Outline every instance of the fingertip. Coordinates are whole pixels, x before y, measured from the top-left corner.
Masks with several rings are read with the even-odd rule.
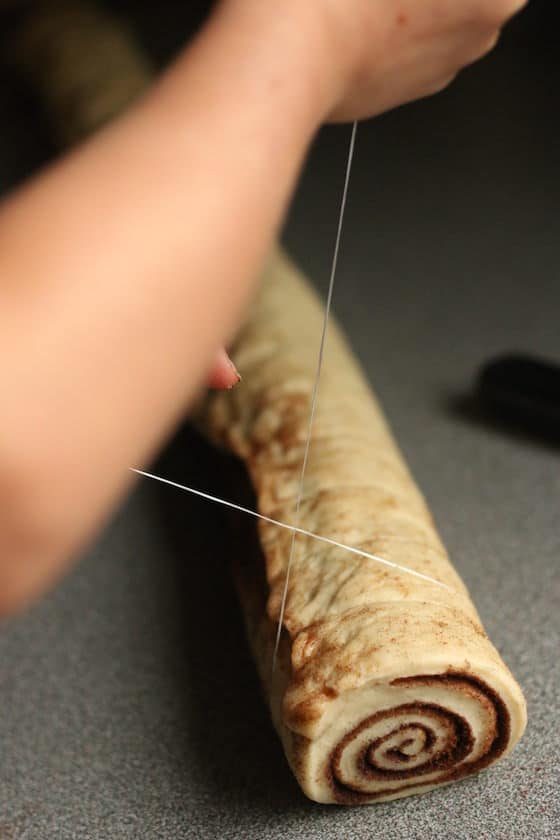
[[[230,389],[234,387],[241,381],[241,377],[234,364],[227,354],[225,350],[221,350],[218,355],[210,374],[209,382],[208,383],[210,388],[219,390]]]

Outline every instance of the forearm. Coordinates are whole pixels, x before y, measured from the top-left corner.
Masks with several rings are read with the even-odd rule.
[[[252,5],[228,5],[139,106],[118,123],[5,203],[0,219],[0,363],[4,395],[0,423],[0,608],[9,609],[44,584],[44,569],[76,550],[105,516],[129,480],[127,467],[147,460],[187,408],[219,345],[231,336],[268,246],[280,221],[307,146],[327,106],[328,84],[316,75],[322,43],[298,16],[256,19]],[[19,563],[19,575],[12,575],[12,563]]]
[[[352,119],[370,116],[441,89],[457,71],[489,50],[505,20],[523,4],[523,0],[475,0],[422,2],[418,0],[266,0],[223,0],[219,11],[192,47],[135,110],[10,200],[0,212],[0,372],[4,398],[0,415],[0,611],[12,609],[48,583],[48,578],[101,522],[126,486],[129,465],[143,463],[155,451],[188,406],[219,346],[231,336],[284,210],[308,144],[323,117]]]

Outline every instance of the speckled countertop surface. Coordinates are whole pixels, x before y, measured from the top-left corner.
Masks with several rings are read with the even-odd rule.
[[[378,393],[417,480],[427,496],[455,563],[469,586],[490,635],[527,692],[529,730],[514,755],[482,775],[425,796],[353,811],[307,803],[292,780],[261,699],[223,557],[233,549],[220,511],[154,484],[141,483],[91,550],[58,589],[26,615],[0,629],[0,840],[243,838],[346,840],[350,838],[551,838],[560,836],[559,636],[560,448],[506,430],[474,415],[462,401],[478,365],[495,352],[521,348],[560,360],[560,160],[557,111],[560,67],[547,34],[553,23],[540,9],[524,28],[518,25],[495,57],[468,73],[445,95],[380,119],[360,131],[335,306]],[[285,233],[293,251],[321,285],[327,274],[348,130],[337,128],[324,133],[311,157]],[[3,114],[1,174],[6,187],[40,159],[46,147],[11,80],[3,76],[0,88]],[[183,431],[155,467],[169,476],[209,487],[224,468],[208,450]]]

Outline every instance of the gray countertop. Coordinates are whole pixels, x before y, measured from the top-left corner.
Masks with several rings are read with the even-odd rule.
[[[557,110],[560,67],[547,35],[552,20],[534,13],[529,26],[515,26],[497,55],[467,73],[444,96],[387,115],[360,129],[335,305],[385,409],[418,483],[426,494],[452,558],[471,591],[491,638],[522,684],[528,700],[529,727],[515,754],[480,776],[420,797],[355,810],[314,805],[303,798],[290,774],[261,698],[224,559],[232,549],[231,534],[219,509],[148,481],[140,484],[93,547],[57,589],[25,615],[0,628],[0,840],[171,838],[434,838],[551,838],[560,836],[559,635],[560,447],[505,429],[472,411],[465,400],[478,365],[494,353],[518,348],[560,360],[560,159]],[[323,288],[328,270],[349,129],[333,127],[322,134],[310,158],[285,231],[290,248]],[[46,154],[32,115],[14,111],[13,80],[3,80],[3,182],[8,187]],[[187,483],[211,487],[231,468],[186,430],[178,435],[153,469]]]

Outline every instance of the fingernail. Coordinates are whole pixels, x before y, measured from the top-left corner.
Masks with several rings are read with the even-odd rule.
[[[236,380],[229,386],[229,390],[234,388],[243,380],[232,360],[229,358],[229,364],[236,378]]]
[[[230,389],[236,386],[241,380],[241,376],[238,371],[233,361],[229,355],[224,351],[225,358],[230,369],[233,373],[235,377],[235,381],[230,385]]]

